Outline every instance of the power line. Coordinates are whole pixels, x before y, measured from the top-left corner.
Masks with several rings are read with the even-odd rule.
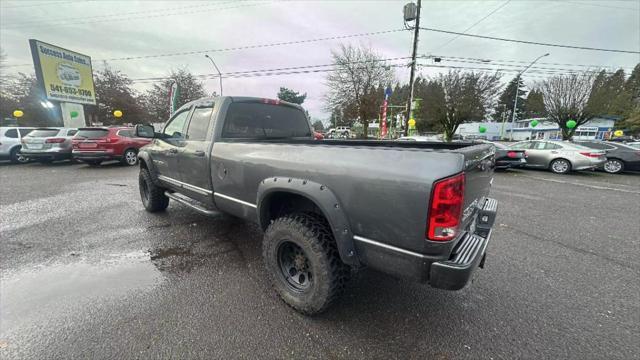
[[[337,40],[358,37],[372,36],[377,35],[406,31],[405,29],[395,29],[391,30],[387,30],[372,32],[354,34],[333,36],[327,37],[272,43],[258,44],[235,47],[216,49],[195,50],[191,51],[168,53],[149,55],[145,55],[124,57],[100,59],[93,59],[93,62],[108,61],[124,61],[142,59],[165,57],[189,55],[200,54],[212,52],[222,52],[271,47],[296,44],[309,43],[322,41]],[[11,67],[30,66],[33,64],[25,64],[8,65],[5,67]]]
[[[191,14],[195,13],[199,14],[205,12],[220,10],[220,11],[229,9],[249,7],[253,7],[267,4],[267,2],[261,2],[263,3],[258,3],[218,8],[216,7],[208,9],[202,9],[198,10],[177,12],[146,16],[121,17],[109,18],[100,20],[80,21],[56,23],[43,24],[39,26],[21,26],[5,27],[1,29],[14,29],[26,27],[31,28],[35,28],[57,26],[79,25],[84,24],[90,24],[103,22],[124,21],[136,19],[143,19],[163,17],[175,15]]]
[[[461,57],[442,55],[430,55],[429,57],[435,58],[436,57],[446,59],[454,59],[475,60],[479,62],[491,62],[498,61],[506,63],[512,63],[529,64],[531,61],[515,60],[496,59],[482,58],[475,58]],[[632,67],[626,67],[606,65],[586,64],[562,63],[543,62],[539,62],[536,64],[544,65],[567,66],[583,67],[592,68],[614,68],[619,69],[632,70]]]
[[[18,8],[39,7],[53,5],[58,5],[70,3],[81,3],[84,1],[57,1],[59,2],[46,1],[46,2],[35,4],[22,5],[4,6],[0,6],[0,9],[11,9]]]
[[[626,7],[615,6],[609,5],[595,4],[577,1],[565,1],[565,3],[569,3],[582,5],[598,7],[604,8],[608,8],[625,10],[629,10],[640,11],[640,8]]]
[[[499,6],[489,13],[468,27],[462,32],[466,34],[470,29],[471,29],[501,9],[507,5],[508,5],[511,0],[507,0]],[[459,38],[462,35],[457,35],[434,49],[433,51],[436,51],[448,45],[452,42]]]
[[[510,67],[514,67],[519,69],[523,68],[519,61],[499,60],[479,59],[473,58],[455,57],[439,56],[439,58],[448,60],[452,62],[472,63],[477,64],[482,64],[490,66],[495,65]],[[548,63],[538,63],[538,65],[530,68],[532,69],[536,69],[560,71],[577,71],[575,72],[594,71],[599,72],[603,66],[598,67],[594,66],[595,70],[571,69],[562,68],[554,67],[542,67],[540,66]],[[620,68],[610,67],[616,69],[629,70],[629,68],[625,68],[621,67]],[[425,58],[430,58],[428,57],[422,57]]]
[[[94,16],[84,17],[83,16],[82,20],[100,19],[105,19],[114,17],[119,18],[125,16],[143,14],[172,11],[177,10],[182,10],[192,8],[196,8],[209,7],[212,5],[209,3],[202,5],[203,4],[197,5],[187,6],[172,8],[159,9],[142,11],[131,12],[127,13],[106,14]],[[5,23],[3,29],[11,28],[12,25],[19,25],[16,27],[27,27],[33,23],[40,23],[44,20],[40,19],[29,21],[23,21],[6,24]],[[58,25],[68,23],[72,24],[76,21],[64,20],[60,22],[56,22],[49,24],[45,24],[48,26]],[[227,1],[225,2],[218,3],[215,5],[221,5],[230,3],[239,2],[240,1]]]
[[[596,51],[610,52],[623,53],[640,54],[640,51],[609,49],[578,46],[547,43],[538,42],[512,39],[488,36],[473,34],[469,34],[439,29],[422,27],[420,29],[422,30],[441,33],[454,34],[462,36],[478,38],[501,41],[520,43],[544,46],[565,48],[585,50]]]

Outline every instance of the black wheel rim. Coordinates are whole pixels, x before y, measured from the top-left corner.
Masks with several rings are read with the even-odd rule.
[[[313,276],[308,259],[301,247],[289,241],[282,242],[278,248],[277,257],[281,275],[291,289],[295,291],[300,292],[307,290],[311,285],[313,281]]]

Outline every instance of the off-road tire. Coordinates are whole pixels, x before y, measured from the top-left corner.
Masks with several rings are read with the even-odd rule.
[[[154,183],[148,169],[141,167],[139,175],[139,189],[143,205],[148,212],[158,212],[163,211],[168,207],[169,199],[164,193],[165,190]]]
[[[263,241],[263,259],[270,279],[274,288],[283,301],[300,313],[307,315],[312,315],[320,313],[327,309],[342,293],[350,277],[350,268],[341,261],[330,226],[326,219],[321,215],[309,213],[288,214],[271,222],[265,233]],[[292,243],[301,248],[305,255],[313,277],[308,288],[304,290],[297,290],[289,284],[281,267],[279,259],[279,249],[285,243]]]

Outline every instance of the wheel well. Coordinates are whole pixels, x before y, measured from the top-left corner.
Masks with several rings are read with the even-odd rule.
[[[127,151],[132,150],[137,154],[138,153],[138,149],[134,147],[128,147],[130,148],[126,148],[123,152],[123,156]]]
[[[282,192],[278,191],[270,194],[264,199],[262,201],[260,216],[260,221],[263,231],[268,227],[271,221],[287,214],[299,212],[307,212],[316,213],[326,218],[322,211],[313,201],[306,197],[301,195],[287,192]]]
[[[140,158],[138,160],[140,168],[148,169],[148,167],[145,160]]]

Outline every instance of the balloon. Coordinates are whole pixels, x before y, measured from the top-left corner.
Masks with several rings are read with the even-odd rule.
[[[113,113],[114,117],[119,118],[123,116],[123,112],[120,110],[115,110]]]
[[[19,110],[15,110],[14,112],[13,110],[13,116],[17,118],[19,118],[23,116],[24,115],[23,111]]]
[[[75,118],[79,115],[77,111],[72,111],[70,112],[70,116],[71,118]]]
[[[577,124],[576,121],[572,120],[570,120],[566,122],[566,126],[568,129],[572,129],[576,127]]]
[[[532,127],[536,127],[539,123],[539,121],[538,120],[534,120],[530,122],[530,126]]]
[[[481,133],[485,133],[487,129],[485,126],[480,125],[479,128],[479,132]]]
[[[410,120],[409,118],[408,124],[410,128],[414,128],[416,123],[415,119],[411,118]]]
[[[619,137],[623,136],[624,134],[625,133],[621,130],[617,130],[614,132],[614,136]]]

